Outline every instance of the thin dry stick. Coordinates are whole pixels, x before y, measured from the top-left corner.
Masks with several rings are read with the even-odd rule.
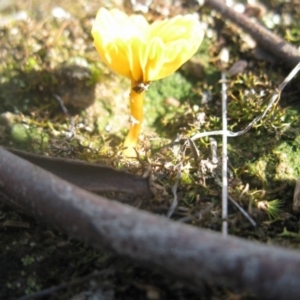
[[[172,188],[173,198],[172,204],[171,205],[168,211],[167,216],[169,219],[172,216],[178,204],[178,200],[177,191],[178,187],[181,177],[181,164],[180,162],[177,166],[177,172],[176,181]]]
[[[227,90],[226,77],[225,72],[222,72],[222,128],[223,133],[222,138],[222,230],[223,236],[227,236],[228,232],[228,220],[227,222],[228,214],[228,180],[227,176],[228,172],[227,161],[227,109]]]
[[[225,239],[218,233],[175,222],[163,217],[140,211],[132,207],[90,193],[77,187],[34,165],[0,148],[0,194],[2,202],[18,207],[26,212],[58,227],[71,236],[98,248],[106,247],[118,254],[144,264],[152,268],[156,267],[199,288],[204,280],[211,283],[250,292],[255,293],[261,298],[280,299],[300,299],[300,256],[298,252],[255,243],[229,236]]]
[[[211,154],[211,160],[212,164],[217,165],[219,161],[217,151],[217,141],[213,138],[209,138]]]
[[[300,62],[300,51],[296,48],[278,36],[259,24],[254,22],[246,16],[242,14],[236,12],[232,9],[227,6],[224,2],[217,0],[206,0],[205,5],[210,7],[218,12],[224,17],[235,23],[252,36],[255,41],[260,45],[260,47],[272,54],[288,65],[288,66],[293,67]]]
[[[228,198],[231,202],[244,216],[252,225],[254,227],[258,226],[257,225],[256,223],[246,211],[229,195],[228,194]]]
[[[294,77],[299,71],[300,69],[300,62],[299,62],[288,75],[284,80],[277,88],[272,95],[266,108],[262,114],[258,116],[249,123],[243,130],[236,132],[228,131],[227,129],[226,133],[228,137],[234,137],[239,136],[246,133],[247,132],[256,124],[263,119],[266,115],[271,109],[280,99],[281,92],[282,92],[285,87]],[[216,130],[218,131],[205,132],[197,133],[193,136],[189,138],[192,140],[196,140],[203,137],[210,136],[219,135],[223,135],[223,130]]]

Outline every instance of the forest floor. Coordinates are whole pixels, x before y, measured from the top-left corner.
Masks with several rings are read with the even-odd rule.
[[[234,62],[243,67],[228,79],[228,114],[229,130],[236,131],[243,129],[266,108],[269,98],[290,70],[267,55],[258,54],[248,36],[209,9],[192,4],[179,6],[174,11],[165,4],[164,10],[170,14],[199,12],[203,23],[207,27],[204,40],[195,57],[174,74],[150,85],[145,104],[145,123],[138,148],[139,156],[135,161],[122,156],[121,145],[129,127],[129,81],[113,73],[102,64],[94,47],[91,33],[92,21],[101,5],[123,9],[123,3],[114,1],[37,1],[15,1],[0,11],[0,145],[40,154],[103,163],[141,176],[150,167],[155,195],[152,200],[140,208],[162,215],[167,215],[173,198],[172,188],[176,183],[180,171],[181,178],[177,191],[179,203],[171,219],[217,231],[221,231],[221,189],[219,185],[220,163],[211,172],[207,167],[212,158],[209,137],[194,141],[201,157],[195,158],[193,151],[183,148],[181,144],[172,144],[175,140],[202,132],[222,129],[220,71],[229,71]],[[41,291],[50,287],[65,284],[59,291],[49,293],[46,299],[179,299],[255,299],[254,297],[204,283],[201,295],[190,287],[103,250],[99,251],[66,236],[57,229],[2,204],[0,198],[0,298],[10,300]],[[295,78],[283,92],[279,103],[259,124],[243,135],[229,139],[228,160],[230,168],[229,193],[249,214],[259,226],[254,227],[239,210],[229,206],[229,234],[260,242],[296,249],[300,248],[299,215],[293,209],[293,195],[296,181],[300,176],[300,128],[299,109],[300,86]],[[256,10],[265,12],[259,21],[292,44],[298,45],[300,40],[299,12],[290,2],[269,0]],[[155,20],[163,9],[159,1],[153,1],[147,19]],[[219,54],[225,47],[231,55],[227,64],[221,64]],[[216,135],[217,153],[221,157],[222,137]],[[95,271],[103,271],[103,275],[88,277]],[[140,205],[139,201],[131,201],[131,205]],[[130,1],[124,1],[128,10]]]

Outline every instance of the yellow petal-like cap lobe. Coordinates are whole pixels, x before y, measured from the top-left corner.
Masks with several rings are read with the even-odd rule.
[[[191,15],[181,16],[177,16],[171,19],[159,21],[149,24],[143,16],[139,15],[128,16],[122,11],[115,9],[109,11],[102,7],[98,12],[92,30],[95,46],[103,62],[111,69],[115,72],[137,82],[147,82],[157,80],[169,76],[194,55],[202,42],[203,36],[203,31],[198,20]]]

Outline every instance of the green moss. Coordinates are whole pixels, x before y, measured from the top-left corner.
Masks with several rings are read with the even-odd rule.
[[[150,126],[157,117],[157,116],[165,114],[177,108],[167,104],[166,101],[167,98],[174,98],[181,103],[190,99],[193,93],[192,88],[192,84],[185,77],[178,73],[174,73],[174,74],[168,77],[151,83],[150,87],[146,94],[147,98],[145,105],[145,110],[147,113],[147,120]]]
[[[194,182],[193,177],[190,173],[189,169],[185,169],[182,173],[181,178],[183,184],[192,184]]]
[[[300,135],[291,143],[285,141],[281,142],[274,150],[273,152],[278,159],[278,164],[276,169],[275,178],[283,180],[284,179],[292,179],[294,180],[300,177],[300,158],[299,154],[300,140]]]
[[[31,126],[23,124],[17,123],[12,126],[10,135],[13,142],[22,147],[28,148],[29,147],[35,148],[39,150],[47,148],[49,137],[48,133],[43,132],[41,128]]]
[[[21,259],[22,263],[25,267],[30,265],[35,262],[35,258],[31,256],[27,255],[25,257]]]
[[[194,84],[181,74],[177,72],[166,78],[151,83],[150,87],[146,94],[145,109],[144,107],[145,115],[145,124],[148,126],[153,128],[159,135],[171,137],[176,129],[176,124],[173,124],[187,112],[187,103],[192,103],[196,96],[194,89]],[[169,131],[170,135],[166,135],[166,131]],[[179,125],[182,122],[178,122]]]
[[[29,140],[29,134],[27,128],[22,124],[14,124],[11,131],[11,137],[15,142],[20,143],[27,143]]]
[[[27,279],[27,286],[26,291],[25,291],[27,295],[28,295],[34,292],[39,291],[42,289],[42,285],[40,284],[38,279],[32,276],[29,276]]]

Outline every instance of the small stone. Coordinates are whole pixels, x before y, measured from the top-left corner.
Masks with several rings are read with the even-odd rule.
[[[10,112],[5,112],[0,115],[0,124],[1,124],[7,127],[7,128],[11,128],[15,122],[17,117],[16,115]]]

